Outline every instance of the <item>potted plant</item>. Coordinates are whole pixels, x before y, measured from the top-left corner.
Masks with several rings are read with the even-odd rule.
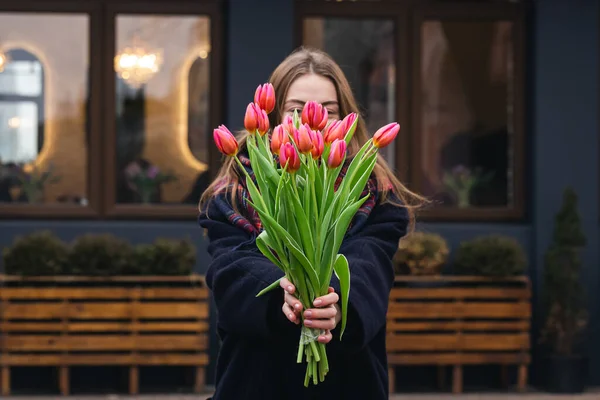
[[[153,243],[134,246],[126,240],[107,234],[86,234],[66,244],[50,232],[35,232],[18,239],[3,251],[4,273],[1,277],[3,301],[0,305],[0,335],[2,342],[0,353],[3,363],[0,380],[9,382],[10,367],[45,365],[58,367],[61,394],[69,394],[69,368],[80,365],[127,366],[130,373],[129,394],[137,394],[139,390],[139,366],[173,365],[194,367],[196,371],[195,392],[203,391],[205,372],[208,361],[209,292],[202,277],[192,272],[196,261],[196,248],[187,240],[158,239]],[[2,385],[2,395],[10,395],[10,384]]]
[[[587,314],[584,295],[580,274],[581,263],[579,253],[586,243],[586,239],[583,233],[577,208],[577,196],[572,188],[567,188],[564,193],[562,206],[556,216],[552,241],[546,253],[543,280],[543,295],[546,312],[546,319],[541,338],[542,342],[550,346],[550,351],[545,364],[546,370],[546,386],[549,391],[563,393],[580,393],[585,390],[587,375],[587,356],[579,348],[581,336],[587,325]]]
[[[447,242],[441,235],[433,233],[415,232],[406,236],[400,240],[398,250],[395,255],[394,260],[396,271],[401,274],[407,272],[413,275],[440,275],[443,267],[448,258],[449,252],[449,248]]]
[[[507,236],[494,234],[479,237],[463,242],[457,250],[454,261],[454,272],[458,275],[464,275],[488,277],[500,277],[519,276],[524,274],[527,266],[527,260],[525,251],[522,247],[514,238]]]

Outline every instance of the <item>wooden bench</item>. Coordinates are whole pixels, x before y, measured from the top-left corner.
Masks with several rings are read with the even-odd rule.
[[[10,369],[14,366],[55,366],[59,368],[59,389],[64,396],[70,392],[69,366],[105,366],[120,365],[129,367],[129,392],[136,395],[139,390],[139,366],[191,366],[196,368],[194,390],[199,393],[203,390],[205,379],[205,368],[208,363],[208,319],[209,315],[208,290],[202,277],[141,277],[106,279],[66,278],[27,279],[3,277],[5,287],[0,288],[0,355],[2,396],[10,395]]]
[[[525,390],[527,383],[527,369],[530,362],[530,351],[531,289],[529,279],[522,277],[497,280],[472,277],[418,277],[409,276],[397,278],[391,293],[387,321],[387,346],[389,370],[390,394],[395,391],[395,367],[403,365],[439,365],[439,382],[443,385],[443,371],[446,366],[453,366],[453,393],[461,393],[463,389],[463,365],[497,364],[503,366],[503,382],[507,383],[507,365],[518,365],[518,390]]]

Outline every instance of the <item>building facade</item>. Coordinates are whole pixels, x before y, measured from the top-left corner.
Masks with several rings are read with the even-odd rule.
[[[17,235],[48,228],[67,241],[87,232],[109,232],[139,244],[160,237],[190,237],[198,246],[197,272],[204,273],[209,263],[204,236],[195,223],[197,200],[218,167],[221,158],[212,144],[212,129],[224,121],[232,130],[242,127],[242,115],[258,84],[265,82],[276,65],[300,44],[320,48],[331,54],[344,69],[371,130],[393,120],[403,125],[397,145],[384,154],[403,181],[439,204],[420,217],[422,228],[443,234],[454,248],[463,240],[487,233],[503,233],[517,238],[527,251],[534,292],[534,337],[537,341],[541,312],[539,293],[544,254],[551,239],[554,220],[565,188],[571,185],[579,195],[579,208],[588,243],[583,253],[583,277],[590,307],[592,338],[600,329],[600,270],[599,61],[599,0],[476,1],[356,0],[206,0],[146,1],[76,0],[16,2],[0,1],[0,159],[3,175],[15,169],[30,181],[50,172],[43,191],[33,185],[27,190],[4,179],[0,185],[0,244],[9,245]],[[600,344],[590,339],[588,349],[591,361],[590,382],[600,386]],[[466,192],[451,183],[468,173],[479,185]],[[136,178],[141,173],[151,178],[144,187]],[[216,356],[217,340],[213,334],[212,355]]]

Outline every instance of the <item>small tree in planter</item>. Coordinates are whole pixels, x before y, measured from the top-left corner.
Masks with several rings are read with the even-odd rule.
[[[583,288],[580,281],[580,270],[581,264],[579,253],[586,243],[586,239],[581,228],[580,220],[577,209],[577,196],[573,189],[567,188],[564,193],[562,206],[555,218],[553,240],[546,254],[543,283],[543,294],[547,315],[545,325],[542,332],[542,342],[551,345],[551,354],[546,365],[547,388],[552,392],[571,393],[580,393],[584,391],[587,377],[587,358],[577,351],[580,335],[587,325],[587,316]]]
[[[514,238],[506,236],[494,234],[480,237],[461,243],[456,253],[454,264],[455,273],[459,275],[468,275],[490,277],[498,277],[519,276],[524,274],[527,267],[527,261],[526,254],[522,247]]]
[[[395,269],[398,274],[425,275],[440,275],[442,268],[447,261],[449,253],[449,248],[447,242],[441,235],[433,233],[418,232],[414,232],[405,237],[400,240],[398,250],[394,258]]]

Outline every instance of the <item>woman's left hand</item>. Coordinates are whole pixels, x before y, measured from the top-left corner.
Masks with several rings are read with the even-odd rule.
[[[341,313],[338,303],[339,297],[332,287],[329,287],[328,294],[317,298],[313,302],[314,308],[307,309],[303,312],[304,322],[304,326],[311,328],[325,330],[325,334],[318,336],[318,341],[322,343],[329,343],[332,339],[331,330],[335,329],[341,318]],[[302,311],[302,305],[298,299],[294,296],[295,288],[288,279],[283,278],[280,283],[285,292],[285,301],[282,310],[288,319],[292,322],[298,324],[300,320],[299,315]]]

